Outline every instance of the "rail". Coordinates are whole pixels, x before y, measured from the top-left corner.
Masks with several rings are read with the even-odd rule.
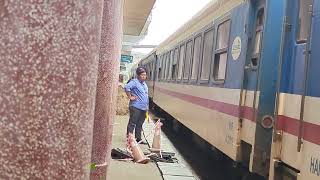
[[[299,153],[301,150],[301,148],[303,143],[302,138],[303,140],[303,131],[304,119],[305,101],[306,94],[307,88],[308,82],[307,84],[308,77],[308,73],[310,56],[311,52],[310,48],[311,36],[312,26],[313,8],[314,1],[313,0],[312,5],[309,6],[309,10],[308,12],[310,20],[309,28],[309,32],[306,45],[305,52],[304,51],[305,57],[304,76],[303,86],[303,90],[300,107],[299,127],[298,139],[297,150]]]

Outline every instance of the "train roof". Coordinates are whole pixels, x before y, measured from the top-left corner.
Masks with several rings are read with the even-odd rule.
[[[191,36],[199,30],[207,26],[208,24],[213,23],[214,20],[227,14],[231,9],[244,2],[244,0],[213,0],[209,3],[201,10],[175,32],[171,35],[158,46],[152,52],[156,51],[158,55],[163,53],[173,48],[181,42]]]
[[[244,2],[246,0],[212,0],[202,9],[196,14],[187,22],[183,25],[155,48],[143,58],[140,62],[144,61],[150,56],[155,53],[159,55],[170,50],[176,46],[181,42],[185,40],[201,29],[205,27],[211,23],[213,24],[213,21],[218,18],[227,15],[227,14],[231,9]]]
[[[145,56],[144,55],[144,59],[143,57],[139,62],[139,64],[142,63],[140,64],[145,64],[153,60],[153,57],[151,57],[156,55],[156,50],[155,49],[153,50]]]

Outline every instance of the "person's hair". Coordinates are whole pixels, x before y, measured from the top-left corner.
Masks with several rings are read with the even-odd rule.
[[[139,76],[141,74],[146,72],[145,68],[143,67],[138,67],[136,70],[136,74]]]

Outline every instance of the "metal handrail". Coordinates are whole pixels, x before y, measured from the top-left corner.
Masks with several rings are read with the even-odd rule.
[[[304,116],[305,104],[305,100],[307,88],[308,73],[309,67],[310,53],[311,55],[310,45],[311,39],[312,23],[313,11],[313,7],[314,1],[313,0],[312,5],[309,6],[309,10],[308,12],[310,20],[309,28],[309,32],[305,50],[304,55],[305,53],[305,61],[304,72],[303,91],[300,106],[299,128],[298,138],[297,151],[300,152],[303,143],[302,138],[303,140],[303,133],[304,127],[303,129],[304,121]]]

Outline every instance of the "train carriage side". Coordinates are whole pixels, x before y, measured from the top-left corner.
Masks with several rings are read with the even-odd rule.
[[[193,32],[191,36],[181,34],[186,37],[181,41],[164,47],[162,51],[158,50],[159,63],[158,70],[158,81],[156,82],[155,91],[154,102],[172,116],[201,137],[233,159],[238,160],[239,143],[237,143],[239,134],[239,129],[238,106],[240,99],[241,74],[241,69],[244,64],[245,52],[240,55],[235,60],[231,60],[231,53],[229,43],[234,37],[229,38],[229,34],[236,35],[232,33],[230,28],[233,24],[244,25],[244,21],[239,14],[235,15],[228,11],[242,3],[239,1],[229,1],[229,3],[222,4],[221,8],[215,9],[217,13],[207,20],[205,27],[199,31]],[[237,9],[239,13],[246,10],[245,6],[241,5]],[[213,66],[212,55],[217,57],[215,68],[210,68]],[[239,38],[245,42],[244,34],[238,34]],[[226,67],[237,70],[235,71],[227,71]],[[212,72],[213,69],[221,69],[215,73]],[[230,2],[235,3],[230,8]],[[236,20],[231,19],[236,17],[241,18]],[[211,21],[216,17],[214,23]],[[218,18],[223,14],[227,15]]]
[[[149,92],[148,92],[150,100],[152,101],[154,94],[154,85],[155,81],[154,81],[156,74],[155,69],[156,71],[156,58],[157,60],[156,52],[152,52],[149,54],[143,59],[139,62],[139,66],[142,66],[146,68],[147,74],[147,78],[146,83],[148,87]]]
[[[154,98],[155,103],[187,127],[231,158],[247,165],[251,171],[267,177],[269,173],[269,163],[272,140],[277,78],[282,36],[282,27],[285,1],[271,0],[259,1],[251,0],[247,1],[225,0],[211,5],[205,9],[197,16],[157,48],[158,61],[157,70],[157,81],[155,85]]]
[[[279,94],[276,132],[275,130],[272,150],[273,150],[270,173],[270,179],[309,180],[316,180],[320,179],[320,118],[319,110],[320,106],[320,85],[318,82],[320,62],[320,53],[319,49],[320,45],[320,0],[296,0],[294,1],[287,1],[286,22],[286,29],[284,39],[283,63],[281,69],[281,80],[279,88]]]
[[[130,78],[129,76],[130,80],[132,78],[136,78],[136,70],[138,66],[138,63],[137,63],[133,65],[132,66],[130,70]]]

